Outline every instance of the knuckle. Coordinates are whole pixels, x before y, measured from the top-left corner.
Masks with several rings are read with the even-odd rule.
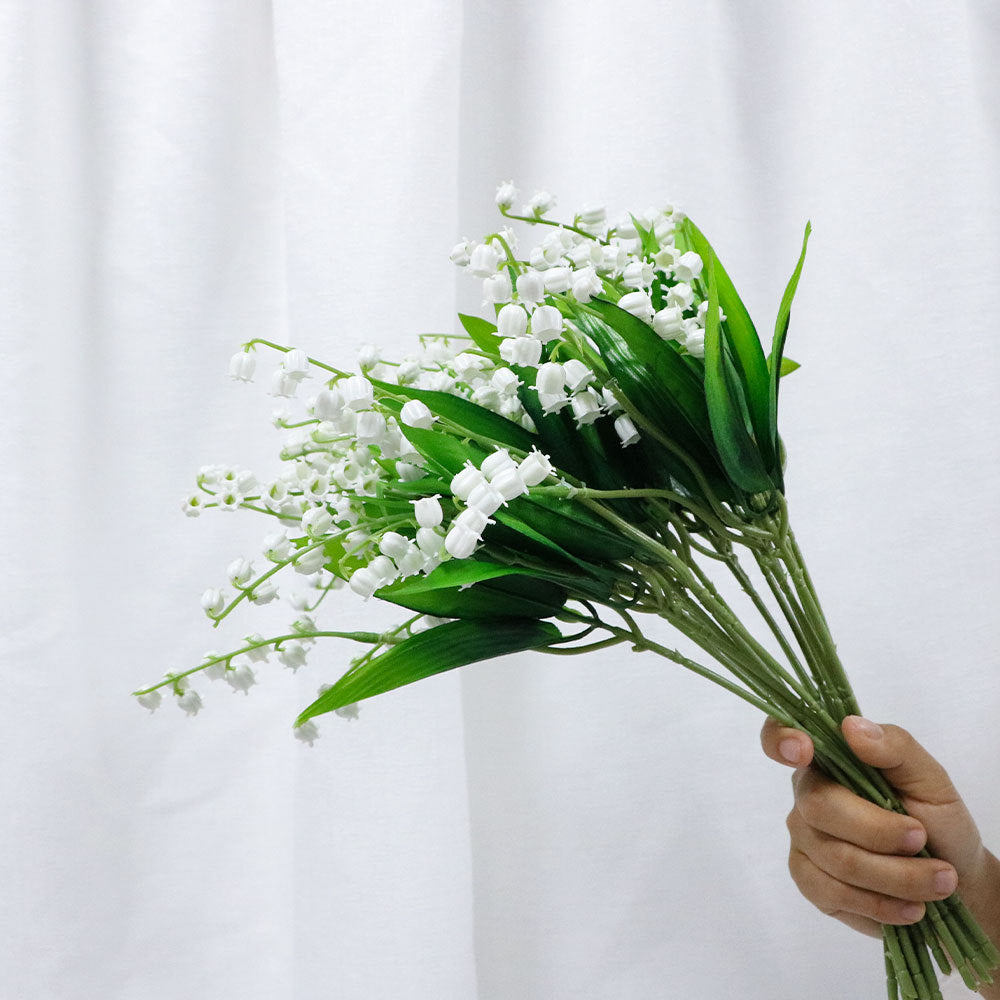
[[[824,855],[829,870],[839,878],[851,884],[856,884],[860,871],[860,860],[857,850],[845,842],[841,841],[832,841],[825,846]]]

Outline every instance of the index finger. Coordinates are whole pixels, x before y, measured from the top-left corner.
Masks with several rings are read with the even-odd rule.
[[[812,762],[814,749],[812,740],[807,734],[799,730],[781,725],[775,718],[768,716],[761,730],[761,745],[765,755],[779,763],[797,768],[808,766]]]

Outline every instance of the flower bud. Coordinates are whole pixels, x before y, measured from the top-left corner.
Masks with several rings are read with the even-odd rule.
[[[521,384],[516,374],[509,368],[502,367],[497,369],[491,377],[491,385],[499,393],[501,397],[507,397],[516,396],[517,389]]]
[[[538,485],[552,473],[553,469],[549,457],[534,449],[518,464],[518,472],[526,486],[530,487]]]
[[[155,711],[162,701],[162,696],[161,691],[157,689],[144,694],[137,695],[136,699],[139,704],[151,712]]]
[[[533,270],[529,270],[517,276],[516,283],[517,294],[521,301],[532,303],[538,303],[543,301],[545,293],[544,278],[540,272]]]
[[[556,307],[543,304],[536,309],[531,318],[531,335],[543,343],[547,343],[561,336],[563,323],[562,315]]]
[[[532,214],[540,218],[553,209],[556,203],[556,198],[548,192],[543,190],[535,193],[532,197],[526,209],[526,214]]]
[[[201,607],[210,618],[217,617],[225,607],[226,601],[221,591],[215,588],[209,588],[203,594],[201,600]]]
[[[244,558],[239,558],[231,562],[227,570],[227,576],[231,584],[235,587],[242,587],[246,584],[253,578],[254,574],[252,563]]]
[[[416,520],[419,527],[424,528],[434,528],[441,524],[443,517],[442,507],[437,496],[425,497],[412,501]]]
[[[522,306],[510,303],[501,308],[497,317],[497,332],[500,337],[522,337],[526,334],[528,318],[527,314]]]
[[[615,419],[614,426],[615,430],[619,437],[624,448],[635,443],[640,440],[640,436],[634,424],[627,414],[622,414]]]
[[[449,255],[451,262],[457,266],[464,267],[470,263],[470,255],[472,248],[472,244],[468,239],[464,239],[456,244]]]
[[[400,416],[402,423],[408,426],[425,429],[430,429],[436,419],[425,403],[419,400],[410,400],[401,407]]]
[[[285,531],[282,530],[265,537],[263,544],[263,553],[271,562],[285,562],[290,556],[292,547]]]
[[[517,190],[512,181],[506,181],[499,185],[496,192],[495,201],[498,208],[502,211],[509,211],[518,195]]]
[[[596,228],[603,227],[606,223],[606,208],[604,204],[591,202],[584,205],[581,209],[577,217],[579,223],[582,228]]]
[[[250,600],[253,604],[261,606],[269,603],[278,597],[278,592],[276,584],[269,578],[253,588],[248,595]]]
[[[252,381],[256,365],[256,357],[252,352],[242,351],[233,355],[229,364],[229,376],[235,380],[246,382]]]
[[[380,351],[378,347],[370,344],[363,344],[359,350],[358,355],[358,366],[364,371],[373,368],[380,360]]]
[[[463,559],[469,557],[475,549],[479,541],[477,535],[467,529],[454,524],[450,529],[444,543],[445,550],[456,559]]]
[[[327,556],[322,546],[318,546],[307,550],[301,555],[296,556],[292,564],[295,571],[299,573],[307,576],[317,572],[325,566],[327,561]]]

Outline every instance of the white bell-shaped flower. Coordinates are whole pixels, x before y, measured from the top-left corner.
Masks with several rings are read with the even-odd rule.
[[[386,531],[379,540],[379,549],[382,554],[394,561],[397,565],[409,550],[410,542],[406,537],[395,531]]]
[[[542,190],[535,193],[527,205],[525,214],[532,214],[538,217],[542,217],[553,209],[556,204],[556,197],[547,191]]]
[[[687,335],[684,341],[684,345],[689,354],[695,357],[703,358],[705,353],[705,336],[704,331],[698,330]]]
[[[571,287],[573,294],[577,301],[584,304],[590,302],[593,296],[601,294],[604,290],[601,281],[593,267],[587,267],[575,273]]]
[[[533,367],[538,364],[541,356],[542,346],[541,342],[531,337],[519,337],[515,339],[505,339],[500,343],[499,350],[502,359],[509,364],[514,364],[524,367]]]
[[[286,532],[282,530],[268,535],[264,538],[262,549],[264,555],[272,562],[284,562],[290,557],[292,546]]]
[[[572,283],[573,273],[569,267],[564,266],[555,266],[548,269],[544,272],[544,283],[547,294],[555,294],[568,291]]]
[[[418,573],[424,566],[426,557],[415,543],[410,543],[405,554],[397,561],[397,565],[400,571],[401,576],[408,577]]]
[[[667,305],[678,307],[683,310],[689,309],[693,303],[694,299],[694,292],[692,288],[688,283],[680,282],[667,290],[666,301]]]
[[[681,308],[677,306],[670,306],[657,311],[653,317],[652,325],[656,333],[664,340],[677,340],[683,332],[683,317]]]
[[[500,391],[490,382],[483,382],[474,389],[471,397],[473,402],[487,409],[495,410],[499,406],[500,400]]]
[[[293,734],[295,738],[311,747],[320,735],[318,728],[312,719],[310,719],[294,727]]]
[[[568,389],[572,392],[576,392],[588,386],[595,378],[595,373],[591,370],[581,361],[574,358],[566,361],[563,365],[565,382]]]
[[[378,574],[366,566],[354,571],[349,579],[348,583],[351,590],[367,601],[382,584]]]
[[[374,410],[369,410],[359,413],[355,434],[359,443],[378,445],[386,434],[387,427],[384,415]]]
[[[584,205],[581,209],[577,217],[578,223],[580,227],[590,230],[599,230],[605,227],[607,220],[607,213],[605,204],[591,202]]]
[[[563,392],[551,393],[547,393],[539,392],[539,402],[542,407],[544,414],[549,415],[557,412],[570,403],[570,397]]]
[[[489,363],[482,356],[464,352],[455,357],[452,362],[452,366],[457,376],[461,381],[468,382],[477,376]]]
[[[608,415],[612,414],[622,410],[623,408],[621,404],[609,388],[606,386],[601,389],[601,396],[603,408]]]
[[[506,469],[491,478],[490,484],[500,493],[504,500],[509,501],[528,492],[528,488],[516,467]]]
[[[327,556],[322,546],[317,546],[308,549],[301,554],[296,556],[292,564],[295,571],[303,575],[311,575],[323,569],[328,560]]]
[[[539,394],[550,394],[561,393],[566,383],[564,366],[560,363],[549,361],[538,367],[536,378],[535,387]]]
[[[439,557],[442,551],[444,535],[442,531],[438,528],[419,528],[416,533],[416,544],[425,557],[434,558]]]
[[[450,261],[457,266],[464,267],[470,263],[470,255],[473,248],[472,242],[467,239],[463,239],[454,246],[449,256]]]
[[[552,473],[553,468],[548,457],[534,448],[518,465],[518,472],[521,478],[528,487],[537,486]]]
[[[193,689],[186,689],[177,699],[177,705],[187,714],[193,716],[197,714],[203,707],[203,702],[198,692]]]
[[[272,375],[270,390],[270,395],[275,397],[288,398],[294,397],[300,381],[279,367]]]
[[[543,274],[536,270],[527,270],[516,277],[516,288],[519,299],[523,302],[532,303],[539,303],[543,301],[545,293],[544,279]]]
[[[646,322],[650,321],[655,313],[649,296],[645,291],[637,290],[622,296],[618,303],[619,307]]]
[[[443,510],[439,499],[436,495],[412,501],[417,525],[422,528],[434,528],[441,524],[443,517]]]
[[[370,344],[364,344],[359,348],[358,355],[358,365],[364,372],[372,368],[380,362],[381,358],[381,354],[380,350],[377,346]]]
[[[309,376],[309,360],[307,355],[302,349],[294,348],[284,354],[281,363],[282,369],[291,377],[297,381],[301,381]]]
[[[485,529],[488,524],[491,523],[487,515],[481,511],[475,508],[469,507],[459,513],[451,525],[458,525],[479,537]]]
[[[509,273],[505,270],[491,275],[483,280],[483,298],[484,304],[493,304],[510,303],[513,294],[513,290]]]
[[[307,650],[303,643],[298,640],[293,639],[283,643],[281,648],[277,654],[278,658],[286,667],[295,671],[306,663],[307,655]]]
[[[497,369],[491,377],[491,386],[495,388],[502,398],[516,396],[517,390],[521,383],[516,374],[509,368],[503,367]]]
[[[371,382],[363,376],[356,375],[347,378],[338,383],[346,407],[354,411],[361,411],[370,409],[374,401],[374,388]]]
[[[627,264],[628,258],[628,254],[625,248],[618,244],[611,244],[603,247],[603,254],[601,262],[595,266],[600,273],[610,274],[621,272]]]
[[[496,273],[501,259],[501,252],[491,243],[477,245],[471,252],[468,267],[469,272],[473,277],[486,278]]]
[[[528,316],[525,310],[522,306],[513,303],[509,303],[501,308],[497,316],[497,331],[499,336],[512,338],[525,336],[527,330]]]
[[[572,397],[571,404],[574,417],[579,428],[592,423],[602,414],[600,397],[591,389],[586,389]]]
[[[333,525],[334,519],[324,506],[311,507],[304,513],[301,519],[301,528],[311,537],[317,537],[328,534]]]
[[[563,324],[562,315],[556,307],[547,305],[542,305],[535,310],[531,317],[531,335],[543,343],[547,343],[561,336]]]
[[[160,690],[154,690],[144,694],[136,695],[137,702],[143,707],[152,712],[158,708],[162,701],[162,694]]]
[[[627,447],[639,441],[640,437],[639,433],[634,424],[627,414],[622,414],[615,419],[614,428],[620,439],[623,447]]]
[[[444,543],[445,550],[454,558],[463,559],[471,556],[480,540],[476,534],[456,524],[450,528]]]
[[[503,448],[499,448],[486,457],[482,462],[480,468],[482,473],[491,481],[498,474],[506,469],[517,468],[517,463],[510,455],[508,450]]]
[[[464,468],[451,479],[450,488],[452,495],[462,501],[467,501],[473,489],[482,483],[486,482],[486,477],[481,471],[468,463]]]
[[[413,481],[423,478],[425,474],[425,470],[421,467],[408,462],[397,461],[395,466],[397,477],[400,481],[406,482]]]
[[[248,664],[241,664],[225,672],[225,679],[235,692],[241,691],[245,694],[248,694],[248,689],[256,683],[256,678],[254,672]]]
[[[702,274],[703,264],[702,259],[698,253],[694,251],[688,251],[680,256],[674,266],[674,275],[680,282],[689,283]]]
[[[488,482],[484,482],[476,487],[470,495],[467,502],[468,506],[480,511],[488,516],[496,512],[505,502],[502,494]]]
[[[233,355],[229,364],[229,376],[235,380],[246,382],[252,381],[256,365],[256,357],[254,353],[245,351],[241,351]]]
[[[372,560],[369,564],[369,568],[378,575],[381,582],[380,586],[388,585],[396,579],[398,575],[398,569],[391,559],[385,555],[379,555]]]

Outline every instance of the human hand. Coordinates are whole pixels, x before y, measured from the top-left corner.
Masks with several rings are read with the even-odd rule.
[[[856,757],[880,770],[900,795],[908,816],[891,812],[866,801],[809,766],[813,757],[813,744],[808,735],[767,718],[760,738],[766,756],[794,768],[795,803],[786,820],[791,839],[789,870],[801,893],[822,911],[863,933],[881,937],[880,924],[912,924],[924,916],[926,901],[943,899],[957,888],[967,906],[994,941],[1000,940],[1000,862],[985,848],[971,816],[943,767],[905,730],[892,725],[880,726],[853,715],[842,721],[842,733]],[[1000,997],[997,986],[983,989],[984,997]],[[926,845],[934,858],[913,857]]]

